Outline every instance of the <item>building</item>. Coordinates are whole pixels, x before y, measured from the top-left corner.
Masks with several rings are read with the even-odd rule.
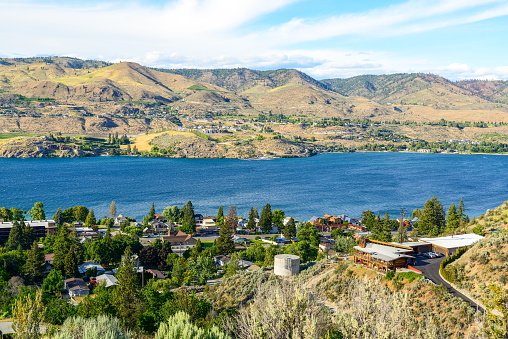
[[[298,274],[300,270],[300,257],[296,255],[288,254],[278,254],[280,255],[275,255],[274,260],[274,274],[281,276],[292,276]]]
[[[64,280],[64,288],[68,290],[70,298],[71,297],[82,297],[88,295],[90,291],[88,286],[87,285],[83,280],[84,279],[76,278],[69,278],[71,279]]]
[[[387,272],[389,270],[394,271],[398,268],[405,267],[413,262],[414,258],[411,254],[413,254],[413,248],[403,245],[372,240],[363,237],[359,239],[359,246],[354,246],[354,262],[372,268]]]
[[[433,238],[420,238],[419,240],[422,242],[428,243],[432,245],[432,251],[440,253],[446,256],[453,255],[459,248],[468,247],[472,245],[485,237],[475,234],[463,234],[461,235],[455,235],[443,237]]]
[[[173,251],[182,252],[186,250],[195,246],[197,241],[196,239],[192,237],[192,235],[185,233],[181,231],[177,231],[179,232],[173,236],[171,231],[168,236],[163,236],[161,240],[169,242]]]
[[[116,277],[114,275],[110,274],[100,274],[102,275],[98,275],[95,280],[97,285],[103,283],[105,283],[105,287],[107,288],[109,287],[118,285],[118,281]]]
[[[154,279],[166,279],[166,277],[163,272],[159,271],[161,270],[151,269],[147,269],[146,272],[150,274],[151,274]]]
[[[34,220],[30,221],[25,221],[25,225],[29,225],[33,230],[37,238],[41,238],[47,235],[52,235],[56,234],[56,230],[57,228],[56,224],[54,220]],[[9,236],[11,230],[13,226],[13,222],[7,222],[0,218],[0,240],[7,240]]]
[[[78,269],[79,273],[83,275],[86,274],[87,270],[91,270],[96,269],[96,273],[99,274],[105,273],[105,269],[98,263],[86,262],[78,266]]]

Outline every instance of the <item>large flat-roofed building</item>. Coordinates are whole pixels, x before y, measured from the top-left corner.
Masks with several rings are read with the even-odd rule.
[[[432,250],[447,256],[453,255],[458,249],[464,247],[468,247],[472,245],[485,237],[475,234],[463,234],[461,235],[455,235],[443,237],[433,238],[420,238],[419,240],[422,242],[428,243],[432,245]]]
[[[354,262],[365,265],[365,266],[383,271],[396,270],[396,268],[405,267],[413,262],[414,256],[412,256],[413,252],[413,248],[397,244],[378,241],[367,239],[363,237],[359,239],[359,246],[354,246]]]
[[[55,235],[57,227],[54,220],[33,220],[31,221],[25,221],[25,224],[30,226],[34,230],[36,237],[40,238],[49,235]],[[9,236],[11,230],[13,226],[13,222],[0,221],[0,240],[7,240]]]

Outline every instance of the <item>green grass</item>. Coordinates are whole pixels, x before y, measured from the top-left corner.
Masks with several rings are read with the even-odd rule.
[[[18,94],[19,100],[25,101],[29,101],[46,102],[52,102],[56,100],[52,98],[38,98],[40,97],[29,98]]]
[[[0,139],[9,139],[18,137],[23,136],[39,136],[35,134],[21,133],[0,133]]]
[[[413,280],[418,280],[423,278],[423,276],[417,273],[413,272],[400,272],[402,273],[397,273],[395,279],[398,280],[406,279],[410,282],[415,281]]]
[[[197,85],[193,85],[187,88],[190,90],[201,90],[205,91],[220,92],[220,91],[212,89],[207,88],[203,86]]]
[[[208,240],[204,240],[206,241],[201,240],[201,242],[203,246],[203,248],[206,248],[204,249],[212,247],[214,243],[214,241]]]

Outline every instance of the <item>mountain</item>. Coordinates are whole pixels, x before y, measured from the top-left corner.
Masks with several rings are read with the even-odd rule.
[[[456,85],[469,91],[475,95],[479,96],[485,99],[493,102],[508,103],[508,81],[502,80],[496,80],[492,81],[486,80],[466,80],[457,82],[456,81]]]

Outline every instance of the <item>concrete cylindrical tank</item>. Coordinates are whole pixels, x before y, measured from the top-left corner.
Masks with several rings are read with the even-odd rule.
[[[288,254],[279,254],[274,257],[274,274],[282,276],[292,276],[298,274],[300,270],[300,257],[296,255]]]

